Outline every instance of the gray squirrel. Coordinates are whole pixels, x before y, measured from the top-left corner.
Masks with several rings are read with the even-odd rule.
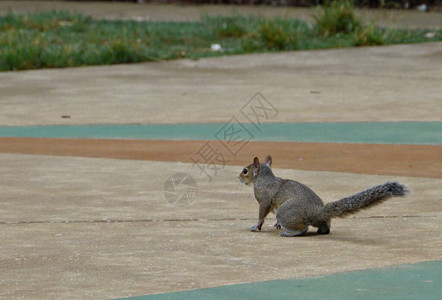
[[[408,188],[397,182],[390,182],[370,188],[356,194],[331,203],[324,205],[322,201],[310,188],[303,184],[292,180],[276,177],[271,170],[272,159],[269,154],[265,159],[265,164],[259,164],[259,159],[255,157],[253,163],[243,169],[239,176],[240,181],[246,185],[253,184],[255,197],[259,204],[259,212],[258,223],[250,228],[250,231],[260,231],[266,216],[271,212],[276,214],[277,223],[273,226],[284,229],[279,235],[286,237],[300,236],[306,234],[310,225],[318,228],[317,233],[322,234],[330,234],[331,219],[337,217],[341,217],[358,212],[359,210],[368,208],[381,203],[391,197],[404,196],[408,193]]]

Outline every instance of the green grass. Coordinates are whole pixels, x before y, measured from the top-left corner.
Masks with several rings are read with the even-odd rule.
[[[361,27],[361,22],[356,16],[354,9],[353,2],[349,0],[344,0],[340,1],[335,1],[322,7],[318,7],[316,13],[313,14],[313,17],[316,23],[315,26],[315,30],[320,34],[326,36],[336,35],[341,33],[348,34],[353,32]]]
[[[150,22],[94,20],[82,14],[63,11],[55,11],[42,13],[19,15],[10,13],[0,18],[0,71],[110,64],[166,60],[181,58],[195,58],[235,54],[292,50],[318,49],[402,43],[412,43],[442,40],[442,29],[436,30],[435,36],[430,38],[424,37],[428,30],[395,30],[381,28],[373,24],[364,25],[351,13],[352,7],[345,1],[341,6],[327,6],[316,12],[314,24],[294,19],[281,18],[267,19],[252,16],[214,17],[204,17],[201,22]],[[222,51],[215,52],[211,51],[211,46],[214,42],[222,45]]]

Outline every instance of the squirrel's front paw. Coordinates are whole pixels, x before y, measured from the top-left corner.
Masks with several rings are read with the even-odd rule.
[[[281,229],[281,224],[280,226],[279,222],[278,222],[274,224],[274,227],[277,229]]]
[[[261,227],[257,225],[255,225],[251,227],[250,230],[252,232],[260,231],[261,229]]]

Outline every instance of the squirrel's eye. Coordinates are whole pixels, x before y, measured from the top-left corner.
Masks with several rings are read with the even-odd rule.
[[[248,173],[248,169],[244,169],[243,171],[243,175],[244,173],[245,175]]]

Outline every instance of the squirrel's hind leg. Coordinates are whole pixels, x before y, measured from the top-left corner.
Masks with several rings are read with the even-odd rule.
[[[275,228],[277,229],[281,229],[281,226],[279,222],[276,222],[274,225]]]
[[[320,234],[329,234],[330,232],[331,223],[330,220],[326,223],[322,224],[319,226],[318,227],[317,233]]]
[[[287,230],[286,228],[282,228],[286,231],[281,232],[280,235],[280,236],[285,237],[290,237],[301,236],[305,234],[308,230],[308,226],[307,225],[304,229],[295,231]]]

